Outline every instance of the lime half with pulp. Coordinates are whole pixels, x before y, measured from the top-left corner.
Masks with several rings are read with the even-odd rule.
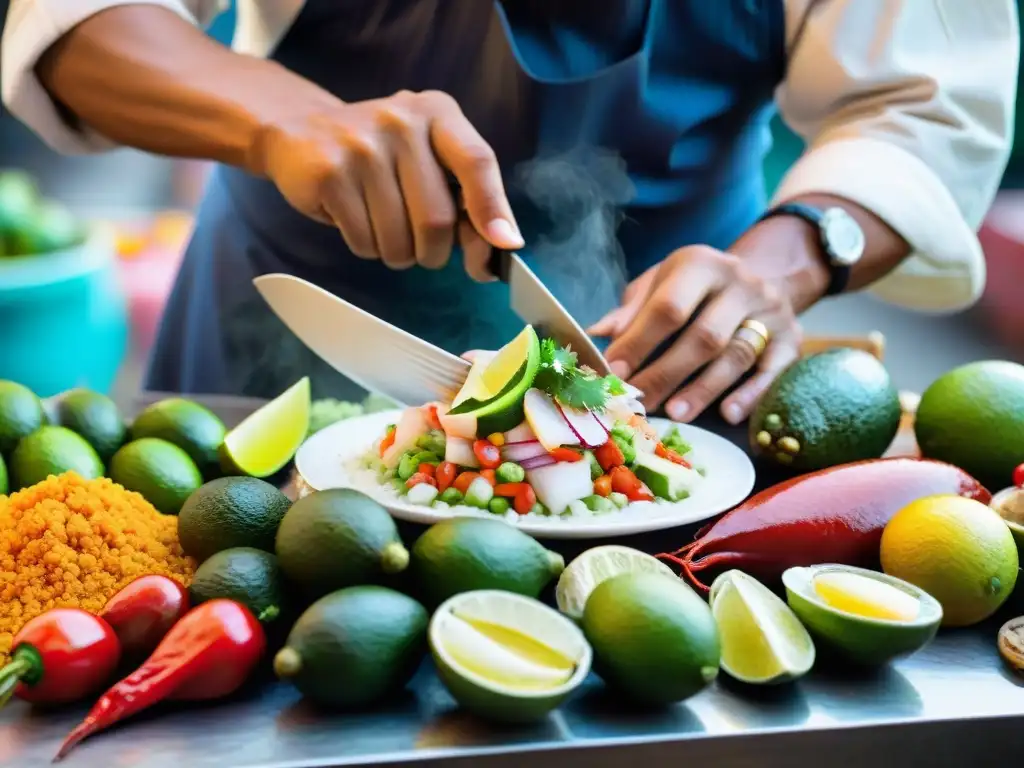
[[[441,605],[431,620],[428,638],[439,676],[451,695],[466,709],[487,719],[508,722],[524,722],[542,718],[555,708],[586,678],[591,666],[591,649],[580,629],[559,613],[532,598],[495,590],[480,590],[457,595]]]
[[[604,545],[587,550],[572,561],[562,573],[557,584],[555,596],[558,609],[571,618],[578,621],[582,618],[587,600],[594,589],[605,580],[626,573],[661,573],[673,579],[677,578],[671,568],[652,556],[635,549],[619,545]]]
[[[709,599],[721,640],[722,652],[721,666],[732,677],[742,682],[753,684],[765,684],[786,682],[801,677],[811,669],[815,660],[815,648],[810,635],[786,603],[755,579],[737,570],[730,570],[720,575],[713,583]]]
[[[310,385],[308,377],[304,377],[283,393],[254,412],[226,435],[221,450],[221,464],[225,472],[261,478],[273,475],[289,462],[304,440],[308,431],[311,404]]]

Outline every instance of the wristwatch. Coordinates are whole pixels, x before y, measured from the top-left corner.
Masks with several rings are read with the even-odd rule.
[[[803,219],[818,229],[820,243],[831,276],[826,295],[834,295],[842,292],[848,284],[852,267],[862,258],[865,248],[865,237],[862,229],[855,219],[840,207],[832,207],[823,210],[812,206],[800,203],[785,203],[768,210],[759,220],[763,220],[780,215],[796,216]]]

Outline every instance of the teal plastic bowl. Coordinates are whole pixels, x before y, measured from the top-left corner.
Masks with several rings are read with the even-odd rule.
[[[128,338],[128,316],[125,295],[120,282],[113,235],[107,228],[95,227],[83,245],[74,248],[42,255],[0,258],[0,379],[14,380],[28,387],[44,398],[74,387],[85,387],[105,393],[109,391],[127,352]]]

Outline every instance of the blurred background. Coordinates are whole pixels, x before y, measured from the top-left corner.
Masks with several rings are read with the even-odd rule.
[[[35,212],[25,231],[23,249],[49,251],[82,239],[81,221],[102,223],[99,233],[86,235],[86,246],[66,258],[0,259],[0,378],[18,379],[44,396],[75,386],[86,386],[127,399],[135,395],[160,314],[190,228],[189,212],[201,193],[205,169],[202,163],[164,160],[126,149],[95,157],[66,158],[54,154],[7,113],[0,113],[0,167],[26,171],[49,202]],[[854,336],[880,331],[886,339],[886,362],[899,389],[920,391],[939,374],[963,362],[987,358],[1024,360],[1024,235],[1024,179],[1024,141],[1018,140],[998,199],[981,233],[990,271],[984,299],[972,310],[954,317],[937,317],[907,312],[858,294],[823,302],[804,317],[808,334]],[[769,192],[801,150],[801,141],[776,123],[774,149],[765,166]],[[0,179],[0,200],[14,201],[14,210],[24,193],[25,176]],[[227,12],[208,31],[228,43],[234,26],[234,12]],[[6,0],[0,0],[0,20],[6,16]]]

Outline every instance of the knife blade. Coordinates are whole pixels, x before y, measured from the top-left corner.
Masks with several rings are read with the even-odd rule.
[[[450,402],[464,383],[470,368],[470,363],[374,316],[312,283],[291,275],[276,273],[256,277],[253,281],[256,288],[285,325],[308,347],[331,366],[363,388],[384,395],[404,405],[419,405],[434,401]]]
[[[577,355],[579,362],[590,367],[602,376],[611,373],[608,363],[592,339],[561,304],[517,253],[494,248],[488,264],[489,271],[509,286],[511,308],[525,323],[533,325],[539,335],[551,337],[562,346],[569,346]]]

